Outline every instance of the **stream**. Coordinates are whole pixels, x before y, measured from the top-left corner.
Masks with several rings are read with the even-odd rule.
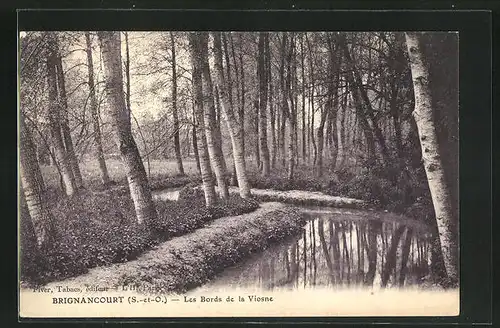
[[[307,221],[301,234],[274,244],[262,252],[256,253],[233,266],[226,269],[211,281],[200,288],[205,291],[215,290],[223,288],[248,288],[264,290],[283,289],[305,289],[321,287],[330,287],[382,286],[417,287],[423,283],[423,278],[429,273],[431,236],[427,226],[419,222],[379,211],[290,205],[299,208],[306,216]],[[179,188],[154,194],[156,198],[174,200],[178,198]]]

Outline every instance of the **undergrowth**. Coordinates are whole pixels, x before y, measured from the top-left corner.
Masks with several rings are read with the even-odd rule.
[[[234,195],[226,201],[219,201],[214,207],[206,208],[201,198],[180,200],[176,202],[164,201],[155,201],[158,217],[156,221],[146,225],[139,225],[136,220],[132,201],[127,189],[119,188],[101,192],[91,192],[84,189],[70,199],[56,194],[51,196],[51,209],[55,222],[54,242],[40,250],[36,247],[29,215],[25,205],[21,206],[20,212],[21,230],[20,238],[21,246],[21,280],[29,284],[41,284],[54,280],[59,280],[85,273],[89,268],[127,261],[135,258],[146,250],[161,241],[190,232],[217,218],[248,213],[258,208],[258,203],[252,200],[246,200]]]

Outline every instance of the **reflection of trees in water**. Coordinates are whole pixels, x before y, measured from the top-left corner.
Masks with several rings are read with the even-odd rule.
[[[379,284],[383,287],[419,284],[429,272],[430,248],[429,239],[423,231],[395,223],[375,220],[367,221],[338,221],[325,218],[320,218],[308,222],[300,237],[284,245],[280,245],[266,251],[253,264],[245,266],[238,284],[255,285],[270,289],[277,287],[306,288],[316,285],[329,286],[345,286],[360,285],[371,286]]]

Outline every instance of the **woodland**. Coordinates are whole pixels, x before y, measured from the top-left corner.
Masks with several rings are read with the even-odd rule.
[[[251,189],[308,192],[362,200],[377,210],[399,214],[425,224],[432,232],[429,276],[443,287],[458,285],[458,33],[378,32],[180,32],[91,31],[33,32],[22,32],[19,41],[19,143],[20,255],[21,281],[36,285],[81,274],[94,267],[133,260],[149,249],[176,236],[187,235],[217,219],[256,212],[260,202]],[[155,199],[155,191],[180,188],[179,201]],[[262,224],[287,224],[283,221],[262,220]]]

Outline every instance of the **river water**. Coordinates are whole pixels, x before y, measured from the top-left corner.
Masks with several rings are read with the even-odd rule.
[[[210,282],[203,286],[204,290],[223,288],[248,288],[265,290],[282,289],[302,289],[322,287],[389,287],[393,286],[404,287],[417,287],[423,283],[423,278],[429,273],[431,236],[427,226],[421,223],[388,213],[375,211],[320,207],[296,206],[302,210],[307,220],[302,233],[273,245],[226,269]],[[178,198],[178,189],[156,194],[156,198],[174,200]]]
[[[301,234],[283,241],[225,270],[220,275],[203,287],[208,290],[222,287],[255,288],[264,290],[328,287],[382,286],[389,287],[393,286],[406,287],[420,285],[429,271],[430,257],[430,234],[426,226],[409,220],[400,222],[377,212],[376,219],[373,212],[342,209],[318,208],[301,207],[302,211],[307,215],[307,222]]]

